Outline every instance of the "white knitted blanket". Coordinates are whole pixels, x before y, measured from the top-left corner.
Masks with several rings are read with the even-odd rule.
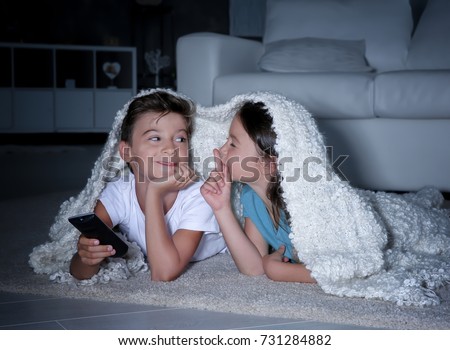
[[[278,136],[276,148],[279,154],[279,167],[283,175],[282,185],[288,210],[291,216],[292,241],[301,259],[311,271],[320,286],[325,292],[340,296],[377,298],[401,304],[421,306],[438,304],[440,300],[434,291],[450,281],[450,214],[441,208],[443,196],[434,188],[425,188],[418,192],[401,195],[389,193],[366,191],[354,188],[337,176],[327,161],[325,143],[311,115],[298,103],[275,94],[261,92],[237,96],[225,104],[212,107],[198,106],[198,112],[194,122],[194,132],[191,140],[193,167],[205,178],[214,166],[211,149],[224,144],[230,123],[240,105],[247,100],[264,102],[274,120],[274,129]],[[56,281],[82,284],[105,283],[111,280],[125,279],[148,268],[143,255],[135,243],[130,243],[130,250],[127,259],[109,259],[92,279],[80,282],[73,280],[68,271],[70,260],[76,249],[78,233],[67,221],[68,216],[92,210],[99,195],[107,181],[119,172],[127,171],[117,152],[121,122],[127,109],[128,103],[117,115],[104,149],[96,163],[86,186],[77,197],[64,202],[50,230],[50,241],[33,249],[30,255],[30,264],[36,272],[49,274],[51,279]],[[242,218],[239,200],[239,185],[234,185],[233,203],[237,217]],[[150,93],[155,90],[143,91],[138,95]]]

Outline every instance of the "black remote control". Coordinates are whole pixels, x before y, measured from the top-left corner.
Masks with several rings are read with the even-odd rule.
[[[121,257],[126,254],[128,249],[128,245],[111,229],[94,213],[86,213],[68,218],[69,222],[73,225],[82,233],[89,238],[95,238],[99,240],[101,245],[110,245],[116,250],[116,254],[113,255],[113,257]]]

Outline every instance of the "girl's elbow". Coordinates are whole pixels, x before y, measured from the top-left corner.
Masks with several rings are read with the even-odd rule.
[[[265,273],[266,277],[273,281],[282,281],[282,279],[280,279],[279,275],[275,273],[273,273],[273,271],[269,269],[265,271]]]
[[[241,273],[248,276],[252,276],[252,277],[264,275],[265,273],[264,268],[263,270],[262,266],[257,266],[259,267],[247,268],[243,268],[239,269],[240,273]]]
[[[264,273],[270,280],[279,282],[281,281],[285,281],[285,277],[284,277],[282,272],[283,272],[278,264],[275,264],[270,260],[265,259],[263,265]]]

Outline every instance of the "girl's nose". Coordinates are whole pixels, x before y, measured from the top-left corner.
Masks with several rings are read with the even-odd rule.
[[[228,142],[224,144],[224,145],[219,148],[218,149],[220,154],[220,158],[223,159],[225,158],[223,157],[226,157],[228,149]]]

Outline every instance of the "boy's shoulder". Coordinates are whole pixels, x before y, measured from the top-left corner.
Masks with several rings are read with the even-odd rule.
[[[203,180],[199,180],[192,183],[192,184],[185,188],[179,191],[185,196],[191,196],[196,194],[197,193],[201,194],[200,193],[200,189],[204,182]]]
[[[133,189],[135,185],[135,182],[134,175],[131,173],[127,174],[121,174],[121,175],[111,179],[107,182],[105,187],[106,187],[110,190],[114,190],[122,192],[127,190],[128,189]]]
[[[191,205],[192,204],[199,205],[203,202],[207,203],[206,202],[202,194],[201,193],[200,189],[204,182],[203,180],[199,180],[194,182],[186,188],[182,189],[178,192],[177,202],[182,203]]]

